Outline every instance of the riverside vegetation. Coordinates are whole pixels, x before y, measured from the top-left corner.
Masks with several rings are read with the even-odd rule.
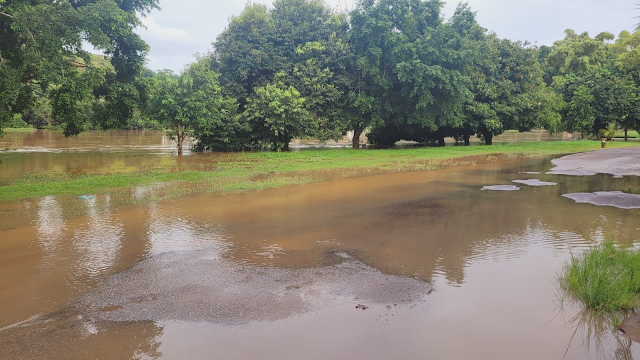
[[[620,248],[613,241],[606,241],[593,247],[581,255],[575,256],[565,266],[559,277],[560,284],[564,290],[568,291],[570,296],[580,301],[587,309],[600,313],[608,313],[633,310],[637,309],[640,292],[640,254],[637,250]]]
[[[441,0],[360,0],[350,12],[333,10],[320,0],[275,0],[272,6],[248,3],[240,15],[231,18],[227,28],[214,40],[212,53],[200,55],[179,75],[167,70],[155,72],[143,67],[148,47],[133,29],[141,24],[139,18],[158,6],[158,0],[126,1],[101,0],[36,3],[19,0],[1,0],[0,11],[0,129],[10,126],[57,126],[70,136],[91,128],[105,129],[156,126],[171,130],[180,148],[185,138],[192,137],[195,150],[230,151],[249,149],[287,150],[291,137],[326,139],[339,138],[348,131],[354,132],[353,148],[360,147],[359,137],[366,130],[370,144],[390,145],[402,139],[443,145],[445,137],[454,137],[468,145],[470,136],[478,135],[489,146],[493,137],[507,130],[526,131],[537,127],[552,131],[577,131],[586,136],[598,136],[604,129],[620,129],[625,137],[640,125],[640,32],[602,33],[594,37],[567,29],[565,38],[550,47],[502,39],[480,25],[468,4],[461,3],[451,18],[443,17]],[[107,58],[95,57],[81,49],[84,40],[105,53]]]

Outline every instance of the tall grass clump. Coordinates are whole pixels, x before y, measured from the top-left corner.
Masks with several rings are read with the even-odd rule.
[[[560,286],[572,297],[583,303],[587,309],[602,313],[629,310],[634,310],[638,305],[638,299],[640,292],[640,252],[633,250],[620,248],[610,241],[606,241],[593,247],[581,255],[572,257],[571,261],[565,265],[559,277]]]

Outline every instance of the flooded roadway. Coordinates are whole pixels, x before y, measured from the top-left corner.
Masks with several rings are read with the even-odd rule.
[[[578,176],[544,174],[552,167],[550,159],[499,162],[431,171],[347,179],[240,194],[209,194],[132,206],[114,206],[111,197],[98,195],[92,201],[60,196],[0,204],[0,359],[151,359],[341,358],[374,359],[402,358],[413,359],[567,359],[640,357],[640,347],[614,335],[606,320],[576,316],[580,310],[568,303],[561,309],[554,278],[567,258],[608,237],[627,245],[640,242],[639,209],[623,209],[576,203],[562,194],[607,191],[640,192],[639,177],[614,178],[610,175]],[[520,191],[481,191],[483,186],[516,184]],[[532,186],[511,181],[537,179],[558,185]],[[131,189],[131,196],[152,196],[153,187]]]

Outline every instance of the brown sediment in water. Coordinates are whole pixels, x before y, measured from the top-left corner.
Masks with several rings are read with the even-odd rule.
[[[542,180],[558,182],[557,187],[526,187],[514,193],[479,191],[484,184],[507,184],[522,177],[520,171],[546,171],[547,164],[540,160],[518,160],[452,167],[439,170],[333,180],[316,184],[221,196],[210,194],[148,203],[138,206],[116,206],[113,196],[99,195],[92,202],[57,196],[0,204],[0,273],[9,275],[0,277],[0,327],[16,325],[0,333],[0,348],[12,359],[99,358],[105,354],[114,357],[221,358],[336,358],[348,353],[352,358],[421,358],[425,353],[434,358],[523,359],[562,358],[570,332],[562,321],[552,321],[555,295],[551,279],[567,257],[609,233],[627,245],[640,236],[635,211],[575,205],[559,196],[564,193],[639,187],[638,178],[540,176]],[[406,286],[415,290],[409,301],[429,292],[431,282],[436,291],[406,306],[393,306],[390,300],[399,299]],[[147,197],[163,189],[139,188],[128,196]],[[578,346],[565,359],[583,359],[586,352]],[[511,331],[515,317],[529,325],[517,332]],[[352,259],[340,259],[339,253],[352,254]],[[357,305],[369,306],[367,310],[356,309]],[[459,346],[461,336],[466,346]]]

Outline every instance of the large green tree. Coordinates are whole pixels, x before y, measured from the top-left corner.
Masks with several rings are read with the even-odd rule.
[[[349,86],[346,67],[343,59],[348,56],[348,47],[344,39],[349,28],[345,15],[335,14],[321,0],[276,0],[271,9],[263,5],[249,4],[239,16],[233,18],[228,26],[213,44],[212,68],[221,73],[220,83],[230,95],[238,99],[240,111],[244,111],[252,104],[252,113],[244,116],[259,128],[253,129],[254,134],[262,134],[264,129],[260,124],[268,119],[257,120],[255,109],[257,99],[251,98],[261,95],[277,96],[298,93],[311,122],[307,129],[315,129],[313,134],[302,133],[324,140],[340,136],[344,131],[346,99],[343,95]],[[255,138],[265,140],[264,136],[260,135]],[[288,148],[284,145],[275,148]]]
[[[256,88],[253,96],[249,98],[244,113],[245,118],[253,126],[254,134],[258,140],[271,144],[271,149],[275,151],[288,150],[290,141],[294,137],[306,137],[315,135],[318,125],[305,103],[307,99],[301,96],[300,92],[292,86],[286,86],[283,82],[279,81],[275,83]]]
[[[52,115],[63,127],[65,135],[74,135],[85,129],[88,120],[82,102],[95,100],[96,121],[106,128],[126,123],[140,102],[144,101],[147,87],[140,80],[148,45],[132,30],[141,24],[138,16],[146,14],[157,6],[157,0],[85,0],[63,1],[27,0],[1,0],[0,5],[0,130],[12,115],[29,109],[39,97],[49,97],[53,108]],[[108,70],[93,64],[87,51],[83,49],[83,41],[109,56],[113,70]]]
[[[548,75],[552,76],[554,89],[567,103],[562,111],[564,128],[569,131],[578,131],[585,135],[598,135],[600,130],[612,127],[622,128],[625,132],[625,140],[628,129],[637,129],[640,125],[640,104],[639,100],[640,68],[640,59],[638,45],[640,39],[637,35],[624,32],[613,43],[614,37],[609,33],[601,33],[592,39],[586,32],[578,35],[573,30],[567,30],[565,39],[555,43],[547,59]]]

